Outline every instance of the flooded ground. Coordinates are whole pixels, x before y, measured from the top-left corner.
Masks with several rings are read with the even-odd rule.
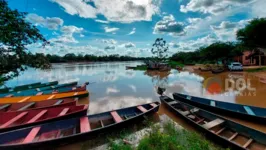
[[[187,71],[178,72],[177,70],[172,70],[169,72],[145,71],[141,71],[125,70],[126,66],[135,66],[141,64],[141,62],[115,62],[111,63],[100,63],[78,64],[54,64],[52,69],[43,71],[44,70],[38,70],[30,69],[26,71],[18,77],[11,80],[6,83],[7,86],[11,86],[41,81],[44,82],[57,80],[61,82],[77,81],[81,84],[88,81],[92,83],[87,88],[90,93],[90,100],[84,98],[80,103],[90,103],[88,114],[93,114],[120,108],[127,107],[159,100],[156,90],[158,86],[166,88],[166,95],[171,96],[173,92],[178,92],[196,96],[210,98],[222,101],[251,105],[262,107],[266,107],[266,84],[258,77],[253,74],[244,72],[224,73],[217,75],[207,72],[196,72],[192,73]],[[186,122],[170,113],[163,105],[159,111],[159,115],[165,114],[186,128],[191,130],[192,129]],[[266,133],[266,126],[240,120],[234,119],[234,120],[262,131]],[[68,147],[68,148],[75,147],[83,143],[74,145]]]

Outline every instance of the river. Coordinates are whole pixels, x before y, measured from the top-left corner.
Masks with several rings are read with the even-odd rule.
[[[166,95],[171,96],[173,92],[178,92],[197,96],[210,98],[222,101],[251,105],[262,107],[266,107],[266,84],[262,82],[255,76],[249,73],[223,73],[218,75],[214,75],[210,73],[200,72],[194,72],[171,70],[170,72],[142,71],[126,70],[126,66],[135,66],[141,64],[141,62],[113,62],[103,63],[85,63],[63,64],[53,64],[52,68],[48,70],[40,70],[30,68],[17,77],[6,82],[7,87],[35,82],[59,81],[61,83],[73,81],[78,81],[80,85],[86,82],[91,82],[87,87],[90,95],[88,99],[82,100],[81,103],[89,103],[89,107],[88,114],[93,114],[120,108],[127,107],[159,100],[156,90],[158,86],[166,88]],[[168,112],[165,107],[161,107],[159,111],[159,115],[166,114],[182,125],[191,130],[191,127],[180,119]],[[232,119],[246,125],[257,129],[266,132],[266,126],[261,125],[236,119]],[[231,80],[235,81],[235,87],[230,82]],[[227,89],[231,86],[231,90]]]

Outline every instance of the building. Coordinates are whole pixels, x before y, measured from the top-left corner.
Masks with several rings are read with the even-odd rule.
[[[250,51],[248,51],[250,50],[244,51],[242,56],[238,56],[234,57],[234,61],[242,63],[244,66],[257,65],[266,65],[266,49],[258,48]]]

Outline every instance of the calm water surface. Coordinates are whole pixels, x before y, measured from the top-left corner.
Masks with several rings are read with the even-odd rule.
[[[53,81],[57,80],[61,83],[73,81],[78,81],[80,85],[86,82],[93,82],[86,88],[90,91],[90,96],[89,100],[90,104],[88,113],[91,114],[107,111],[124,107],[127,107],[159,100],[158,96],[156,93],[156,87],[160,86],[166,88],[166,95],[171,96],[173,92],[179,92],[197,96],[210,98],[222,101],[252,105],[262,107],[266,107],[266,84],[259,81],[258,78],[251,74],[245,73],[223,73],[218,75],[214,75],[210,73],[191,73],[186,71],[180,72],[176,70],[171,70],[170,72],[140,71],[126,70],[125,66],[135,66],[141,64],[141,62],[113,62],[111,63],[100,63],[78,64],[54,64],[51,70],[40,70],[30,69],[26,71],[18,77],[6,82],[6,86],[12,86],[42,81],[41,82]],[[228,79],[236,81],[241,77],[247,84],[245,85],[256,89],[255,92],[244,88],[241,92],[235,88],[227,92],[225,83]],[[234,120],[262,131],[266,132],[266,127],[264,126],[235,119]],[[165,107],[161,107],[159,113],[160,114],[169,114]],[[180,122],[180,119],[170,114],[173,119],[185,126],[189,126]],[[214,84],[216,80],[220,84]]]

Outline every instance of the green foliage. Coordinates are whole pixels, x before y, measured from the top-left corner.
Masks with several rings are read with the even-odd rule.
[[[144,69],[144,71],[147,70],[147,66],[146,66],[140,65],[142,66],[135,66],[137,67],[133,69],[135,70],[139,70],[143,71]]]
[[[48,43],[42,35],[40,34],[38,29],[30,23],[25,21],[25,17],[26,13],[20,12],[16,10],[11,10],[8,6],[7,2],[4,0],[0,0],[0,25],[1,23],[0,30],[0,70],[1,70],[0,74],[4,74],[9,72],[13,72],[12,76],[18,75],[19,71],[25,70],[27,66],[38,68],[45,68],[49,67],[49,63],[46,58],[42,54],[38,54],[34,55],[27,51],[26,46],[40,41],[42,42],[44,47]],[[35,60],[40,59],[42,60]]]
[[[86,55],[76,55],[72,53],[62,56],[54,55],[47,54],[49,55],[45,56],[48,58],[49,62],[54,63],[72,62],[78,62],[93,61],[91,62],[98,61],[131,61],[142,60],[146,60],[150,58],[138,57],[123,56],[115,55],[104,56]]]
[[[176,61],[171,61],[171,59],[168,63],[170,67],[171,65],[171,68],[176,68],[177,66],[180,67],[184,67],[184,64],[181,63]]]
[[[114,150],[130,150],[134,149],[141,150],[214,150],[221,149],[216,147],[215,147],[201,136],[194,132],[188,131],[181,129],[176,128],[175,124],[172,122],[166,122],[163,126],[163,130],[160,129],[160,126],[156,125],[154,125],[150,126],[151,129],[147,132],[146,136],[140,140],[138,146],[135,148],[129,145],[124,144],[122,141],[112,142],[110,143],[109,148],[109,149]]]
[[[237,31],[237,39],[244,45],[251,48],[261,47],[262,48],[266,48],[266,44],[265,40],[266,36],[266,18],[256,18],[249,22],[249,24],[244,28]]]
[[[157,38],[152,46],[154,47],[151,50],[152,54],[154,54],[156,56],[155,59],[156,62],[161,62],[163,61],[167,58],[168,54],[167,56],[168,47],[165,40],[162,38]]]

